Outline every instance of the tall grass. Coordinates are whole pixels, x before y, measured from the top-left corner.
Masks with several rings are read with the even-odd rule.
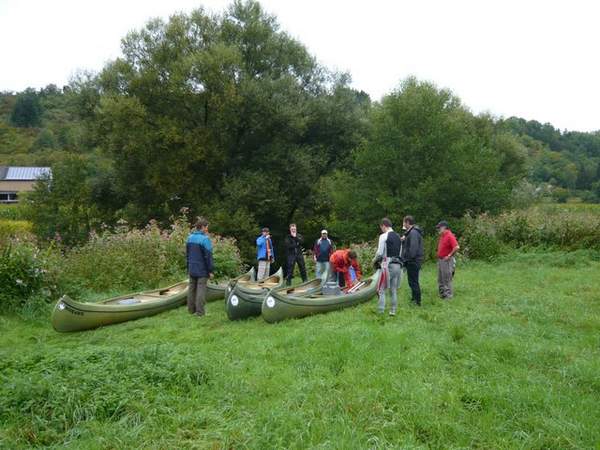
[[[0,311],[12,310],[16,307],[26,307],[35,311],[35,305],[56,301],[57,295],[67,294],[79,297],[88,297],[100,292],[129,291],[154,288],[186,277],[185,242],[190,230],[189,221],[182,217],[175,220],[168,229],[161,229],[154,221],[142,229],[131,229],[124,222],[115,230],[106,229],[92,235],[87,243],[80,247],[70,249],[61,247],[57,242],[40,249],[32,239],[10,239],[0,243],[0,280],[4,288],[0,293]],[[215,274],[217,280],[234,278],[243,270],[240,254],[234,239],[212,236],[214,247]]]
[[[492,258],[511,248],[523,249],[532,248],[560,249],[570,251],[581,249],[593,249],[600,250],[600,209],[593,205],[568,205],[543,205],[524,210],[518,210],[504,213],[497,216],[480,215],[475,217],[467,216],[457,224],[457,231],[462,240],[464,254],[472,258]]]
[[[26,322],[14,317],[0,317],[0,448],[23,448],[49,446],[60,448],[444,448],[513,448],[564,449],[597,448],[600,443],[600,360],[598,334],[600,327],[600,262],[581,250],[572,260],[569,253],[511,253],[491,263],[471,261],[460,265],[455,282],[455,299],[451,302],[437,301],[434,265],[426,265],[422,276],[423,308],[411,308],[405,279],[401,287],[399,314],[394,318],[374,315],[375,301],[348,310],[270,325],[258,318],[236,323],[228,321],[221,303],[208,304],[209,317],[193,320],[183,308],[152,317],[83,333],[56,334],[46,320]]]

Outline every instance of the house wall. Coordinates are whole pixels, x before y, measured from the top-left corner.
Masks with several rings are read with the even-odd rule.
[[[32,191],[36,181],[29,180],[25,181],[4,180],[0,180],[0,191],[9,192],[17,192]]]

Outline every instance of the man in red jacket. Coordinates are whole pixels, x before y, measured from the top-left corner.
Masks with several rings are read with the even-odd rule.
[[[361,269],[357,259],[357,253],[348,249],[342,249],[334,252],[333,253],[330,258],[330,274],[334,280],[337,278],[340,287],[350,287],[353,283],[350,273],[350,267],[352,267],[356,274],[356,279],[360,281],[362,274]]]
[[[460,249],[455,236],[451,231],[446,221],[440,221],[436,227],[440,235],[437,252],[438,262],[438,278],[439,294],[442,299],[450,300],[453,296],[453,289],[452,282],[454,274],[455,262],[454,254]]]

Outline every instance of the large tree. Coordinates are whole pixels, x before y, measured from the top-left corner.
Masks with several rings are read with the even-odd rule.
[[[199,9],[192,13],[172,16],[168,22],[153,19],[144,29],[130,33],[122,42],[123,56],[108,65],[100,75],[95,124],[99,143],[115,161],[117,187],[126,201],[121,212],[137,222],[174,213],[182,206],[192,206],[195,211],[216,217],[221,232],[251,235],[260,223],[283,229],[288,221],[311,209],[319,178],[330,170],[346,163],[351,148],[357,145],[366,126],[365,113],[369,106],[368,97],[349,88],[348,76],[332,74],[317,64],[304,46],[279,29],[276,20],[264,12],[258,3],[236,1],[224,14],[216,16]]]
[[[429,225],[442,218],[460,217],[467,211],[498,211],[509,202],[512,188],[524,175],[525,150],[512,136],[497,131],[493,120],[486,116],[475,116],[462,105],[459,99],[448,90],[438,88],[432,84],[409,78],[394,92],[384,97],[381,103],[372,109],[372,130],[365,143],[356,149],[353,155],[353,168],[338,172],[325,184],[334,205],[332,217],[338,228],[353,239],[364,239],[374,232],[373,224],[385,214],[399,221],[404,214],[413,214],[422,224]]]

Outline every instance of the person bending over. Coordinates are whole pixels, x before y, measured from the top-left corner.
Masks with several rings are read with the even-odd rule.
[[[351,287],[353,283],[350,271],[350,266],[354,269],[357,281],[361,279],[362,273],[360,266],[358,262],[356,252],[349,249],[343,249],[333,252],[330,258],[330,280],[337,280],[340,287]]]

